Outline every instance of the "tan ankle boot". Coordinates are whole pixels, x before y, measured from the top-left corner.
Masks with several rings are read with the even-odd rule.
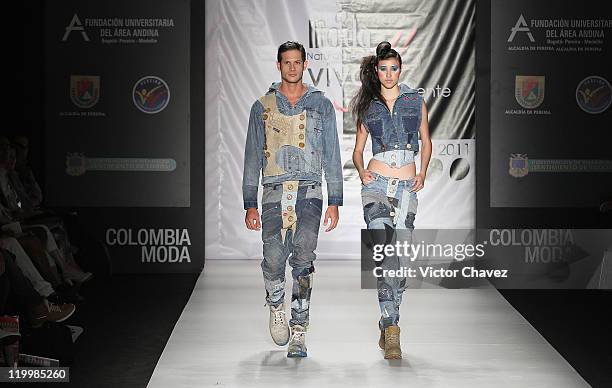
[[[378,343],[379,347],[383,350],[385,349],[385,332],[384,330],[380,330],[380,335]]]
[[[401,359],[400,334],[400,330],[399,326],[392,325],[385,328],[384,335],[384,348],[385,352],[384,359]]]

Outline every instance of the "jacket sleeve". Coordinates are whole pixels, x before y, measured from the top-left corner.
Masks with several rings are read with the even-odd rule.
[[[337,131],[335,111],[332,104],[329,99],[324,98],[322,113],[323,113],[323,168],[327,185],[328,201],[328,205],[343,205],[343,183],[342,166],[340,152],[339,140]]]
[[[244,159],[243,181],[242,185],[244,208],[245,209],[258,207],[257,199],[260,174],[263,166],[263,151],[264,131],[262,115],[263,111],[263,105],[257,100],[251,108],[247,132]]]

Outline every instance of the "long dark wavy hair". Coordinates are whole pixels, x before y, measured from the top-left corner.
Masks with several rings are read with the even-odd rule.
[[[367,56],[363,58],[360,69],[360,73],[361,87],[350,103],[350,107],[353,117],[356,121],[357,130],[363,122],[365,114],[369,106],[371,101],[375,98],[385,101],[380,91],[381,87],[376,71],[379,61],[392,58],[397,58],[401,69],[402,59],[397,51],[391,48],[391,44],[386,41],[379,43],[376,49],[376,55]]]

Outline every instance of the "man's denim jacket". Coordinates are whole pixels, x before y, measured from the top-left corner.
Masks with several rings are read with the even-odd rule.
[[[374,98],[366,112],[364,123],[372,137],[372,151],[374,155],[381,152],[397,150],[408,150],[412,151],[416,154],[419,150],[418,138],[422,117],[422,97],[416,90],[411,88],[404,84],[400,84],[400,93],[393,107],[393,112],[390,112],[384,102]]]
[[[307,91],[292,108],[287,98],[278,89],[281,83],[273,83],[266,95],[274,93],[276,97],[276,105],[281,114],[289,116],[294,116],[306,111],[306,140],[303,148],[289,147],[277,153],[277,163],[282,166],[287,172],[279,175],[263,176],[262,185],[274,184],[292,180],[301,180],[322,183],[322,169],[327,183],[328,205],[343,205],[343,181],[339,142],[336,126],[335,112],[332,103],[325,97],[321,91],[309,85]],[[243,191],[244,209],[257,208],[257,198],[260,174],[265,167],[266,159],[264,152],[265,132],[263,115],[265,114],[263,105],[258,99],[251,108],[246,141],[244,162],[243,185]]]

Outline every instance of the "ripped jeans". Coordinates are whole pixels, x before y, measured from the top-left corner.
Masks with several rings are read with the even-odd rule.
[[[391,231],[402,229],[409,231],[406,236],[412,244],[412,234],[418,203],[416,192],[410,192],[415,179],[402,180],[388,177],[372,172],[375,179],[366,185],[362,185],[361,193],[364,212],[364,218],[368,229],[387,229]],[[402,299],[402,295],[407,285],[407,279],[403,277],[377,277],[378,300],[381,312],[381,318],[378,326],[383,329],[391,325],[397,325],[399,321],[399,311]],[[383,259],[382,263],[378,264],[383,270],[396,270],[402,267],[408,267],[410,259],[406,256],[390,256]]]
[[[287,258],[292,269],[293,284],[292,289],[290,326],[299,325],[307,327],[309,320],[309,307],[314,269],[313,262],[317,256],[314,252],[317,245],[322,209],[322,193],[320,184],[308,181],[287,181],[282,183],[264,186],[262,201],[262,224],[263,258],[261,264],[266,292],[266,301],[268,305],[277,306],[284,302],[285,290],[285,270]]]

